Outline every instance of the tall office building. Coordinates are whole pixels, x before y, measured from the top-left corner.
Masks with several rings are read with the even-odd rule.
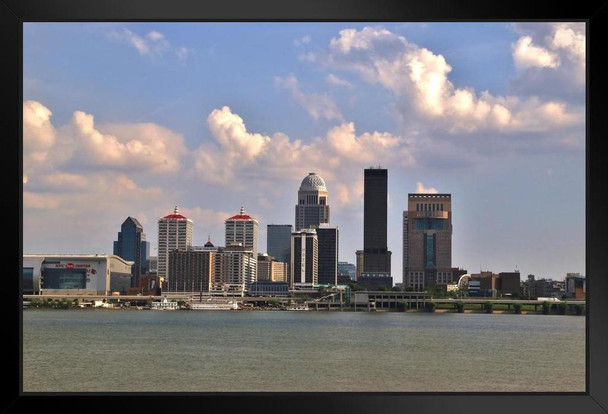
[[[239,213],[225,220],[225,248],[221,249],[218,259],[220,270],[217,272],[222,289],[231,293],[242,294],[249,290],[250,285],[257,280],[258,231],[258,221],[254,218],[246,214],[242,206]]]
[[[451,260],[452,256],[452,225],[451,194],[428,194],[414,193],[408,195],[408,210],[403,212],[403,280],[406,286],[412,287],[417,291],[422,291],[427,287],[442,284],[454,283]]]
[[[338,227],[327,224],[321,224],[315,228],[318,240],[318,283],[335,285],[337,284],[338,268],[338,257],[339,247],[338,243],[339,237]]]
[[[301,229],[303,230],[293,232],[291,242],[290,287],[294,288],[303,287],[311,287],[318,283],[318,239],[315,229]]]
[[[257,281],[282,282],[288,282],[288,272],[287,274],[288,264],[284,262],[275,261],[273,257],[267,254],[258,254],[257,265]]]
[[[147,242],[142,226],[136,218],[129,217],[121,224],[121,230],[118,234],[117,241],[113,241],[113,254],[120,257],[125,260],[134,262],[132,268],[132,274],[131,287],[135,287],[139,286],[139,280],[141,275],[147,273],[147,262],[149,255],[149,242]]]
[[[157,274],[165,284],[168,282],[168,266],[169,252],[178,249],[185,249],[193,244],[193,224],[192,220],[187,218],[179,213],[179,208],[175,206],[173,214],[170,214],[158,220],[158,261],[157,265],[158,269]]]
[[[322,223],[329,223],[330,210],[328,200],[328,192],[324,181],[320,176],[315,173],[311,173],[302,180],[298,193],[298,203],[295,207],[295,231],[305,228],[309,228],[312,226],[317,226]]]
[[[387,246],[387,206],[388,173],[387,169],[370,167],[364,170],[364,231],[363,270],[360,274],[359,283],[364,287],[370,278],[375,279],[368,285],[376,287],[392,287],[391,266],[391,254]]]
[[[239,214],[232,216],[225,221],[225,246],[240,244],[244,247],[252,250],[255,259],[257,260],[258,248],[258,221],[245,213],[244,208],[241,207]]]
[[[193,246],[185,249],[169,251],[169,263],[168,267],[169,281],[167,284],[167,291],[172,292],[186,292],[191,294],[196,293],[202,294],[209,292],[214,273],[216,252],[208,249]]]
[[[224,247],[215,248],[217,251],[214,273],[214,279],[212,283],[212,289],[216,294],[219,293],[230,295],[243,296],[249,291],[251,286],[257,279],[257,257],[253,255],[252,249],[238,244],[235,244]]]
[[[275,260],[279,262],[290,263],[291,245],[291,235],[293,231],[293,226],[289,224],[269,224],[267,227],[267,251],[268,255],[274,257]]]

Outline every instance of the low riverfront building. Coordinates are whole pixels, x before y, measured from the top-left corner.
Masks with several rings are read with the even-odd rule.
[[[432,298],[430,293],[422,292],[402,292],[380,291],[357,291],[351,293],[351,303],[355,310],[360,309],[373,309],[396,310],[419,309],[424,309],[427,303],[431,302]]]
[[[70,255],[56,254],[25,254],[23,258],[22,274],[23,288],[23,294],[88,295],[111,295],[114,291],[125,295],[131,286],[132,275],[131,270],[134,262],[125,260],[118,256],[99,254],[74,254]]]

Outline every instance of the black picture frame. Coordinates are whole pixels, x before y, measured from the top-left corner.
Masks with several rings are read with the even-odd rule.
[[[2,391],[1,412],[94,412],[189,411],[193,412],[232,411],[286,412],[403,413],[546,413],[608,413],[608,297],[608,275],[603,275],[608,225],[604,205],[607,172],[602,142],[607,135],[604,99],[607,94],[605,65],[599,63],[600,56],[608,50],[602,42],[608,23],[608,9],[606,0],[569,3],[534,0],[499,2],[433,0],[429,1],[369,0],[336,1],[332,0],[310,0],[291,2],[278,0],[206,2],[182,0],[100,0],[95,2],[71,0],[0,0],[0,32],[5,42],[3,50],[4,85],[2,97],[7,106],[1,116],[5,140],[14,143],[16,165],[22,173],[22,24],[26,22],[113,21],[446,21],[544,21],[574,20],[587,22],[587,123],[586,160],[586,238],[587,314],[586,318],[587,388],[585,393],[483,393],[343,393],[262,393],[148,394],[23,394],[21,380],[21,296],[16,294],[16,303],[9,300],[12,320],[16,321],[18,334],[4,355],[5,365],[4,376],[11,384]],[[20,272],[22,252],[22,179],[13,175],[17,167],[9,174],[3,174],[4,188],[18,200],[17,246]],[[16,217],[13,205],[2,203],[4,218]],[[17,280],[9,269],[6,280]],[[20,282],[14,282],[19,293]]]

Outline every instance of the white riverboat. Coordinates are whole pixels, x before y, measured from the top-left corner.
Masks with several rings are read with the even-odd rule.
[[[190,309],[195,310],[236,310],[240,309],[240,308],[237,302],[230,301],[228,302],[190,302]]]
[[[151,310],[177,310],[178,308],[178,303],[174,301],[168,301],[166,297],[161,301],[156,301],[151,303]]]

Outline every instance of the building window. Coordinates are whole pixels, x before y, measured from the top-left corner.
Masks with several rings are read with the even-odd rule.
[[[443,230],[444,226],[445,220],[441,219],[429,218],[424,218],[415,220],[415,230]]]
[[[435,266],[435,247],[434,238],[432,234],[427,234],[426,237],[426,260],[425,267],[428,268],[434,268]]]

